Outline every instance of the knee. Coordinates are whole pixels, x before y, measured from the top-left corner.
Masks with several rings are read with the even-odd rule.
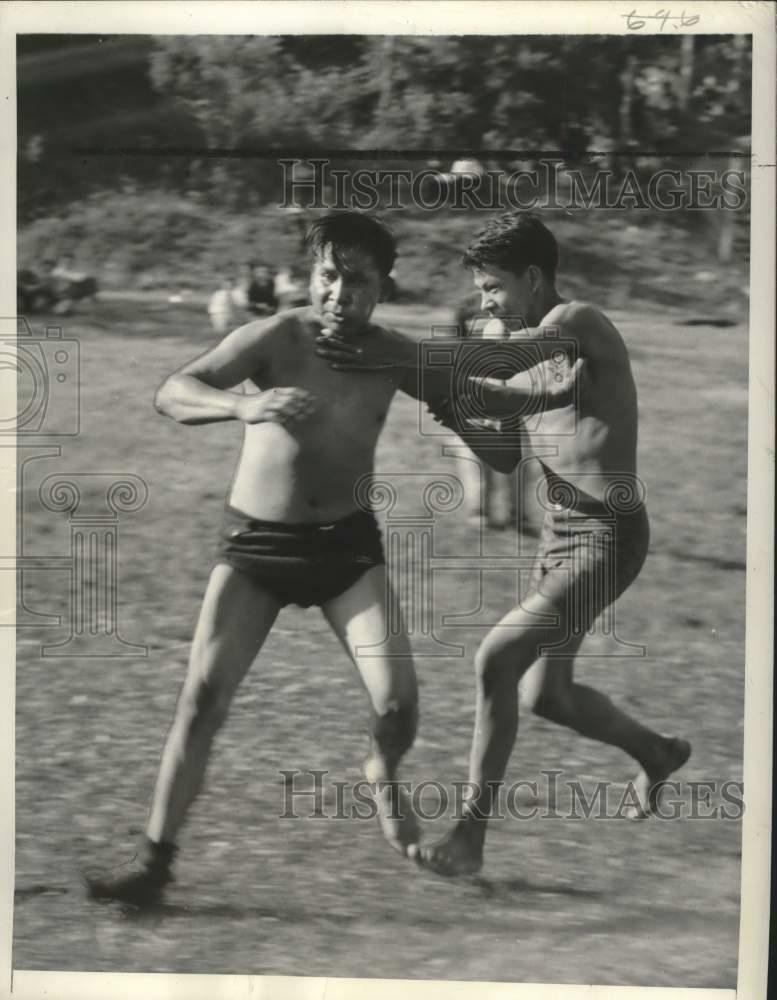
[[[569,701],[565,691],[556,687],[546,691],[541,691],[528,695],[524,702],[526,707],[534,714],[539,717],[555,723],[564,723],[569,716]]]
[[[231,701],[232,692],[224,685],[212,679],[199,678],[194,682],[185,684],[179,703],[178,713],[191,728],[214,730],[220,727],[227,717]]]
[[[483,690],[489,690],[504,683],[511,683],[515,681],[516,672],[516,656],[510,651],[486,647],[479,648],[475,658],[475,671],[478,684]]]

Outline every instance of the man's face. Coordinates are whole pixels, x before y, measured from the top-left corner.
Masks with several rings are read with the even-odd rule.
[[[380,297],[382,285],[381,275],[375,263],[370,255],[356,249],[339,252],[340,267],[331,253],[331,247],[327,247],[315,260],[310,278],[310,294],[313,307],[324,327],[342,335],[357,334],[364,329]]]
[[[482,311],[501,319],[522,319],[529,327],[538,322],[536,302],[537,283],[533,268],[529,268],[520,276],[489,263],[487,267],[473,269],[474,283],[481,295],[481,305]]]

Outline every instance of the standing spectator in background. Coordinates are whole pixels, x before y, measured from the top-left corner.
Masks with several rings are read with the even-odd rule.
[[[224,276],[220,282],[219,288],[212,294],[208,306],[208,312],[214,332],[221,334],[227,333],[235,326],[236,316],[234,293],[236,289],[233,277]]]
[[[248,306],[248,291],[252,280],[253,266],[251,262],[247,262],[240,266],[238,278],[232,289],[231,297],[234,306],[239,309],[243,310],[247,310]]]
[[[483,520],[489,528],[500,530],[513,526],[525,534],[535,533],[531,527],[530,520],[519,495],[519,470],[509,473],[497,472],[468,448],[467,452],[456,456],[457,474],[463,486],[465,509],[470,519],[479,523]],[[468,338],[498,339],[504,335],[504,327],[486,322],[487,318],[480,308],[480,294],[475,294],[464,299],[456,311],[456,321],[459,337]],[[499,421],[484,420],[482,424],[498,429]]]
[[[277,310],[278,304],[275,293],[273,276],[270,268],[262,263],[253,263],[251,270],[251,278],[247,291],[247,307],[250,313],[256,316],[267,316],[273,314]]]

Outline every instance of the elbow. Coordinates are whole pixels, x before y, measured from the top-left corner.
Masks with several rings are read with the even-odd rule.
[[[177,412],[175,387],[173,378],[167,378],[157,390],[154,397],[153,404],[157,413],[178,420],[179,416]]]
[[[168,399],[168,383],[166,380],[157,390],[154,396],[153,405],[156,412],[162,415],[168,415],[168,408],[169,404]]]

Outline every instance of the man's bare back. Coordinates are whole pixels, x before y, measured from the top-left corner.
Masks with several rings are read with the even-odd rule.
[[[230,504],[257,519],[295,523],[335,521],[358,509],[354,492],[359,481],[373,470],[375,448],[397,385],[386,372],[341,373],[333,370],[315,352],[315,338],[321,334],[322,326],[309,307],[292,310],[252,325],[261,344],[257,355],[261,364],[245,388],[249,394],[290,385],[309,392],[317,400],[311,419],[288,425],[272,422],[246,424],[243,446],[231,489]]]

